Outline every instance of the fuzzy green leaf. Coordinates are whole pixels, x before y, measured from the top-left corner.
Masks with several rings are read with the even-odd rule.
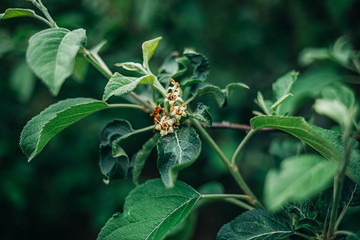
[[[165,136],[161,137],[157,145],[158,156],[157,165],[161,175],[162,180],[167,187],[173,187],[177,177],[179,171],[184,168],[190,165],[197,159],[200,154],[201,150],[201,143],[200,139],[198,135],[194,129],[190,127],[184,127],[179,130],[173,134],[169,134]]]
[[[334,162],[326,161],[321,157],[314,155],[303,155],[301,156],[291,157],[282,162],[280,171],[273,169],[268,172],[265,182],[264,193],[264,202],[270,210],[278,210],[286,203],[290,201],[301,201],[311,197],[329,187],[337,170],[337,166]]]
[[[139,177],[143,168],[145,164],[146,160],[156,145],[160,136],[159,134],[155,134],[154,136],[147,141],[139,151],[135,154],[133,162],[133,166],[132,179],[135,184],[138,185],[139,181]]]
[[[84,45],[86,38],[85,29],[79,29],[72,31],[62,28],[50,28],[37,33],[30,38],[26,55],[28,64],[34,72],[45,84],[53,95],[57,95],[66,78],[68,78],[72,74],[74,66],[75,58],[80,47]]]
[[[22,150],[30,160],[40,153],[47,143],[59,132],[83,118],[93,113],[108,107],[108,105],[101,101],[89,98],[76,98],[64,100],[50,106],[29,121],[24,128],[21,134],[20,142],[20,146]]]
[[[289,236],[293,234],[294,232],[291,221],[285,214],[279,213],[272,213],[262,209],[254,209],[256,210],[247,211],[239,216],[229,223],[225,224],[220,230],[217,236],[216,240],[270,240],[281,239]]]
[[[304,118],[300,117],[273,116],[258,116],[250,120],[251,125],[253,129],[272,128],[284,131],[290,134],[303,141],[307,144],[313,148],[326,158],[330,160],[335,160],[339,162],[342,157],[335,147],[328,141],[311,125],[306,122]]]
[[[124,63],[119,63],[115,64],[115,66],[121,67],[129,71],[134,71],[139,73],[143,75],[147,75],[148,73],[141,64],[132,62],[126,62]]]
[[[342,142],[340,133],[320,128],[309,124],[301,117],[272,116],[259,116],[254,118],[250,121],[252,128],[256,129],[267,128],[274,128],[288,133],[301,140],[314,149],[327,159],[342,162]],[[350,162],[346,173],[352,180],[359,184],[360,182],[360,165],[359,158],[360,160],[359,146],[358,144],[354,144]]]
[[[6,9],[4,13],[0,14],[0,20],[12,18],[21,17],[35,17],[36,15],[36,14],[33,10],[29,9],[15,8],[8,8],[10,9]]]
[[[348,167],[348,169],[346,173],[348,177],[358,184],[360,185],[360,150],[359,143],[355,141],[352,147],[352,151],[350,157],[350,161]],[[341,156],[345,155],[343,153],[342,136],[340,132],[324,129],[316,126],[312,126],[320,135],[328,140],[340,154],[340,156]]]
[[[218,86],[212,85],[207,85],[203,87],[197,89],[192,98],[193,99],[194,99],[203,95],[210,95],[214,96],[215,99],[220,107],[221,107],[224,105],[225,101],[225,94]]]
[[[289,94],[292,86],[293,84],[296,80],[299,74],[299,73],[295,71],[291,71],[278,79],[276,81],[273,85],[272,87],[273,89],[273,93],[276,99],[279,99],[285,95]]]
[[[112,96],[122,96],[127,94],[134,90],[137,86],[138,84],[142,84],[153,85],[155,81],[155,76],[151,74],[138,78],[134,77],[130,77],[124,76],[119,73],[115,73],[110,79],[106,86],[104,91],[103,100],[106,101]]]
[[[208,107],[204,104],[200,102],[197,103],[197,107],[196,109],[193,113],[189,114],[190,117],[197,120],[202,122],[206,124],[207,127],[210,127],[212,124],[212,118],[209,112],[208,111]]]
[[[171,77],[174,78],[180,76],[185,73],[187,69],[186,64],[190,61],[185,57],[178,57],[178,55],[177,54],[173,54],[165,60],[159,70],[159,79],[167,79]],[[183,83],[182,81],[182,86],[184,86]]]
[[[227,85],[225,89],[225,93],[226,99],[228,99],[232,91],[236,90],[237,89],[249,89],[249,85],[248,87],[246,84],[238,82],[234,82],[236,83],[231,83]]]
[[[142,44],[143,58],[143,67],[148,70],[149,70],[149,66],[148,64],[156,49],[159,43],[159,42],[162,38],[163,37],[160,37],[150,40],[147,41]]]
[[[113,240],[117,239],[128,240],[137,240],[142,239],[161,240],[173,229],[184,220],[201,196],[196,190],[179,180],[173,188],[169,189],[164,186],[160,179],[148,180],[145,184],[137,186],[126,198],[124,206],[124,212],[115,214],[105,225],[98,236],[98,240]]]

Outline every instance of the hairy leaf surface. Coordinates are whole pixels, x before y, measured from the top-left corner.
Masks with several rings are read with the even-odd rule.
[[[50,28],[37,33],[30,38],[26,55],[28,64],[34,72],[45,84],[53,95],[57,95],[66,78],[67,78],[72,74],[77,53],[81,46],[83,46],[86,40],[85,29],[78,29],[73,31],[63,28]]]
[[[225,94],[218,86],[212,85],[207,85],[203,87],[197,89],[192,98],[194,99],[201,96],[206,95],[212,95],[215,99],[219,106],[220,107],[222,107],[224,105],[225,101]]]
[[[106,103],[95,99],[87,98],[76,98],[64,100],[50,106],[29,121],[24,128],[21,134],[20,143],[20,147],[29,159],[29,161],[35,157],[55,135],[67,127],[73,124],[83,118],[93,113],[108,107]]]
[[[148,64],[154,53],[159,43],[159,42],[162,38],[163,37],[160,37],[150,40],[147,41],[142,44],[143,58],[143,65],[145,69],[149,70],[149,66]]]
[[[103,100],[106,101],[112,96],[122,96],[127,94],[134,90],[137,86],[138,84],[142,84],[153,85],[155,80],[155,76],[151,74],[138,78],[134,77],[130,77],[124,76],[119,73],[115,73],[110,79],[105,88],[103,96]]]
[[[321,157],[314,155],[303,155],[294,157],[286,159],[282,162],[280,171],[273,169],[268,172],[265,182],[264,193],[264,199],[265,203],[270,210],[278,210],[286,203],[290,201],[301,201],[310,198],[329,187],[337,170],[337,166],[334,162],[326,161]]]
[[[161,137],[157,145],[158,156],[157,165],[161,175],[162,180],[167,187],[173,187],[179,171],[184,168],[190,165],[197,159],[200,154],[201,150],[201,143],[200,139],[198,135],[194,129],[190,127],[183,127],[173,134],[169,134],[165,136]]]
[[[265,127],[281,130],[290,134],[303,141],[322,155],[329,160],[342,161],[342,143],[340,133],[334,131],[328,130],[309,124],[301,117],[270,116],[260,116],[251,119],[250,121],[252,128],[256,129],[267,128]],[[360,160],[359,145],[355,142],[354,144],[348,169],[346,173],[352,180],[359,184],[360,182]]]
[[[239,216],[229,223],[225,224],[220,230],[217,236],[216,240],[272,240],[284,238],[289,236],[293,234],[294,230],[293,230],[291,221],[285,214],[279,213],[272,213],[262,209],[254,209],[256,210],[247,211]]]
[[[127,62],[123,63],[119,63],[114,65],[120,67],[121,67],[129,71],[134,71],[144,75],[147,75],[148,73],[141,64],[132,62]]]
[[[10,9],[6,9],[4,13],[0,14],[0,20],[5,19],[20,17],[35,17],[36,15],[36,14],[33,10],[29,9],[15,8],[8,8]]]
[[[295,71],[291,71],[278,79],[276,81],[273,85],[272,87],[273,89],[273,93],[276,99],[279,99],[284,96],[290,93],[291,88],[293,84],[296,80],[299,74],[299,73]]]
[[[117,239],[128,240],[137,240],[141,239],[148,240],[161,240],[188,215],[201,196],[198,192],[188,185],[180,181],[175,184],[173,188],[169,189],[164,186],[160,179],[146,181],[148,182],[135,188],[126,198],[124,206],[124,212],[115,214],[105,225],[98,236],[98,240],[113,240]]]

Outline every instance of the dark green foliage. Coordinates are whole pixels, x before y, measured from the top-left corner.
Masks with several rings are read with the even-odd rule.
[[[208,111],[208,107],[202,103],[198,101],[196,110],[190,115],[190,117],[202,122],[206,124],[207,127],[210,127],[212,124],[212,118],[209,112]]]
[[[190,127],[184,127],[172,134],[161,137],[157,144],[158,157],[157,164],[159,170],[164,184],[168,187],[173,187],[177,177],[179,171],[184,168],[192,164],[198,157],[201,151],[201,142],[199,137],[194,129]]]
[[[289,236],[293,234],[294,232],[290,219],[285,214],[281,213],[273,213],[260,209],[249,211],[242,214],[229,223],[223,226],[219,232],[216,239],[219,240],[245,240],[249,239],[260,240],[270,239],[272,240],[284,238]]]
[[[101,171],[105,176],[107,181],[115,179],[119,179],[127,177],[130,162],[129,161],[129,157],[121,146],[117,143],[120,139],[125,137],[133,132],[133,130],[129,122],[125,120],[114,120],[106,125],[101,134],[100,155],[100,161],[99,163]]]

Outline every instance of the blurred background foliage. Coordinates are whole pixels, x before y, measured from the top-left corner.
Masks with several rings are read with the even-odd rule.
[[[291,1],[269,0],[180,0],[97,0],[43,1],[59,25],[71,29],[86,28],[89,49],[104,40],[108,41],[101,54],[108,65],[115,71],[114,63],[129,61],[141,62],[141,42],[159,36],[164,36],[150,66],[155,70],[170,53],[190,47],[207,56],[211,65],[209,81],[222,87],[231,82],[243,82],[250,86],[250,91],[238,90],[224,109],[219,109],[212,99],[202,99],[211,107],[210,111],[215,121],[228,121],[247,124],[254,109],[258,110],[253,100],[260,89],[266,98],[271,98],[271,83],[278,77],[293,69],[300,71],[300,77],[293,91],[295,97],[286,104],[292,104],[293,114],[308,117],[312,115],[312,98],[317,96],[323,87],[335,81],[346,81],[358,94],[359,90],[359,76],[331,61],[318,61],[305,67],[306,62],[298,60],[304,48],[328,48],[341,36],[346,35],[355,49],[360,49],[360,18],[358,13],[360,2],[353,0],[329,0],[325,1],[295,0]],[[102,176],[98,167],[99,137],[101,129],[113,118],[125,118],[131,121],[135,129],[151,124],[152,120],[134,110],[110,110],[96,114],[70,127],[54,138],[40,155],[28,164],[18,145],[20,133],[27,121],[49,105],[62,99],[74,97],[92,97],[100,100],[106,81],[97,71],[80,59],[74,76],[67,80],[57,97],[51,96],[45,86],[32,75],[25,62],[25,52],[29,36],[47,27],[34,19],[19,18],[0,22],[0,106],[1,110],[0,129],[0,239],[95,239],[100,229],[115,211],[120,211],[125,197],[134,186],[130,181],[115,181],[106,186],[102,181]],[[284,158],[305,148],[301,143],[283,134],[276,132],[261,132],[250,141],[241,157],[240,168],[251,187],[261,196],[263,180],[268,169],[275,166]],[[238,192],[236,186],[215,154],[203,143],[203,153],[194,165],[180,173],[179,178],[197,188],[208,181],[218,181],[225,185],[225,192]],[[217,205],[209,205],[200,211],[193,239],[214,239],[219,228],[239,214],[240,210],[225,202]],[[210,131],[229,158],[245,133],[240,131],[215,129]],[[31,3],[24,0],[0,0],[0,13],[11,7],[33,8]],[[159,176],[156,170],[156,156],[152,155],[143,174],[144,179]],[[355,210],[343,227],[352,230],[360,228],[358,220],[359,215]],[[327,126],[334,124],[322,118],[316,118],[317,123]],[[141,146],[141,142],[129,143],[134,153]]]

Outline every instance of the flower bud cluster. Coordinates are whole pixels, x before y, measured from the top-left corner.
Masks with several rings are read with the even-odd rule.
[[[165,109],[159,106],[155,107],[153,113],[149,116],[153,116],[154,118],[155,129],[160,131],[161,137],[170,133],[174,133],[179,127],[179,124],[182,117],[186,117],[187,115],[186,111],[187,107],[184,102],[180,96],[181,95],[180,84],[176,82],[171,78],[172,87],[169,87],[167,96],[164,102],[168,102],[170,105],[170,112],[165,111]]]

